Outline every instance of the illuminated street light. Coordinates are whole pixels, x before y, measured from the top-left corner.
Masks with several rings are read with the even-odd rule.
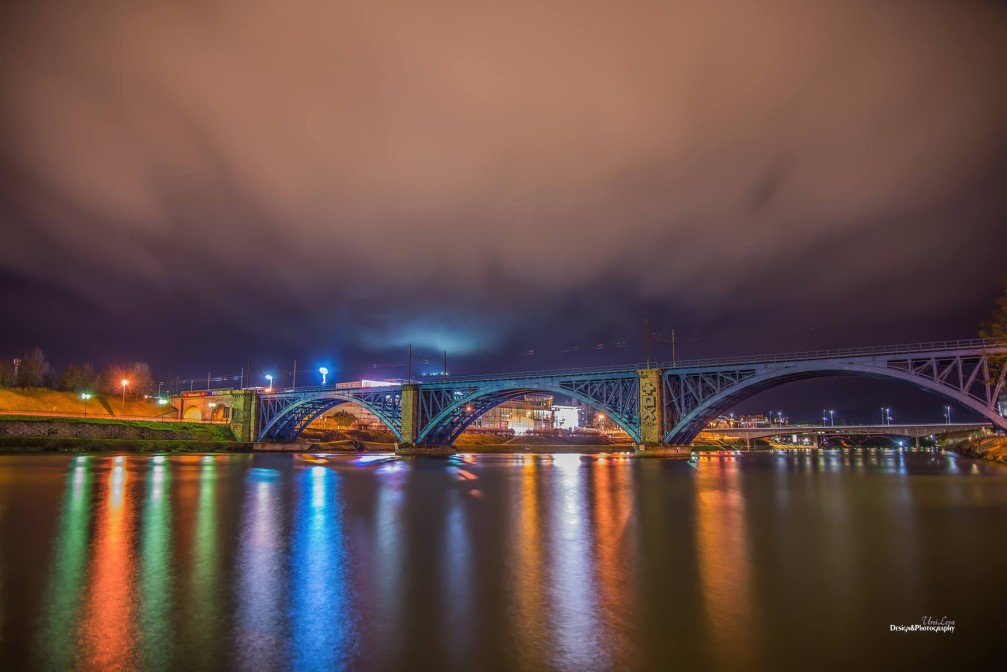
[[[84,417],[87,418],[87,402],[93,396],[89,393],[81,393],[81,398],[83,401],[84,413]]]
[[[273,376],[269,374],[268,374],[264,376],[268,382],[268,386],[267,387],[266,392],[272,392],[272,386]]]
[[[318,372],[322,375],[322,379],[321,384],[323,387],[326,383],[326,377],[328,373],[328,369],[325,367],[319,367]]]
[[[210,416],[209,420],[212,424],[214,421],[213,416],[214,410],[217,405],[215,402],[210,402],[208,405],[210,409]]]
[[[125,408],[125,401],[126,389],[129,382],[127,379],[123,378],[121,381],[122,391],[122,405],[123,411]]]
[[[833,428],[835,426],[834,423],[834,415],[835,411],[833,410],[829,410],[830,420],[830,424]]]
[[[944,413],[946,420],[946,424],[950,424],[951,409],[951,405],[947,405],[946,407],[945,405],[945,413]]]

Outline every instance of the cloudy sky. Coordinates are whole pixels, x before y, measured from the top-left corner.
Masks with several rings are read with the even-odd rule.
[[[208,0],[143,2],[14,0],[0,6],[0,355],[40,344],[57,363],[145,358],[162,374],[191,375],[209,368],[271,368],[293,359],[327,363],[351,379],[372,364],[400,361],[407,342],[429,356],[447,348],[457,371],[631,362],[642,358],[643,317],[664,334],[676,328],[679,358],[973,336],[1007,273],[1007,6],[992,1],[571,1],[445,2]]]

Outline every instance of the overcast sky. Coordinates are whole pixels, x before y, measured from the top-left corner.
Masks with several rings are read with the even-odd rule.
[[[973,1],[609,2],[164,1],[126,2],[15,0],[0,6],[0,352],[7,357],[38,343],[55,361],[145,359],[163,374],[188,375],[211,368],[272,367],[293,359],[326,363],[353,379],[369,364],[401,361],[407,342],[431,356],[446,348],[461,371],[639,361],[644,317],[665,334],[676,328],[679,358],[972,336],[997,294],[1007,247],[1007,11],[1003,3]]]

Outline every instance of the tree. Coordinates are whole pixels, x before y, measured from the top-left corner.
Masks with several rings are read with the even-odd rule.
[[[13,358],[6,358],[0,361],[0,388],[9,388],[14,387],[16,383],[13,362]]]
[[[1004,294],[996,300],[997,306],[989,319],[982,323],[979,333],[980,337],[992,339],[1007,343],[1007,281],[1004,282]]]
[[[17,386],[28,388],[48,387],[50,365],[41,349],[36,346],[27,351],[22,357],[18,372]]]
[[[149,365],[144,362],[135,362],[130,364],[109,366],[102,372],[101,383],[103,391],[110,395],[122,395],[123,391],[122,381],[127,380],[126,397],[130,399],[136,399],[153,393],[153,377]]]
[[[97,380],[97,375],[93,366],[90,364],[72,364],[68,365],[61,375],[59,386],[61,390],[75,392],[89,392],[94,390]]]
[[[335,427],[340,428],[348,428],[354,425],[358,419],[355,415],[345,410],[339,409],[330,416]]]

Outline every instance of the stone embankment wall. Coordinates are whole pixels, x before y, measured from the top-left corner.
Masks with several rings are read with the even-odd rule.
[[[165,423],[163,427],[152,427],[126,421],[121,423],[76,421],[63,419],[50,420],[42,419],[0,419],[0,437],[32,437],[94,439],[155,440],[180,440],[185,441],[234,440],[233,432],[227,425],[214,426],[206,429],[183,424]]]
[[[1007,436],[984,436],[982,437],[968,438],[951,441],[944,445],[945,449],[964,455],[1000,463],[1007,464]]]

